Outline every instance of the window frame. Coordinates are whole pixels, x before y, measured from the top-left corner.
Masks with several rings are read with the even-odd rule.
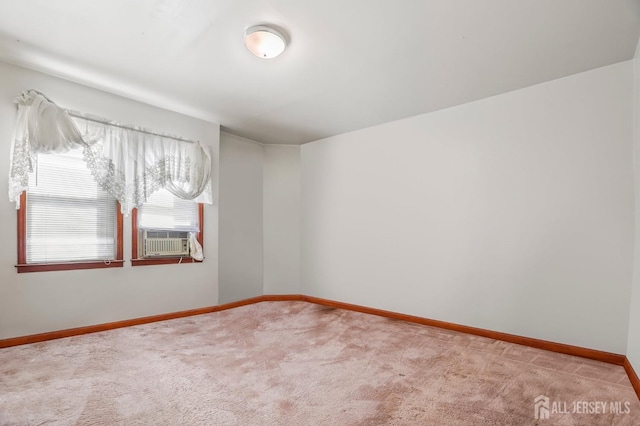
[[[20,207],[17,212],[17,254],[18,262],[16,266],[18,273],[39,272],[70,270],[95,269],[118,267],[122,267],[124,262],[123,253],[123,216],[120,211],[120,203],[116,201],[116,259],[109,261],[102,261],[98,260],[94,261],[68,262],[46,263],[26,263],[26,233],[27,223],[26,214],[28,206],[26,190],[20,196]]]
[[[134,208],[131,213],[132,226],[131,239],[132,244],[131,261],[132,266],[158,265],[167,264],[179,264],[202,263],[202,261],[196,260],[189,256],[172,256],[153,258],[138,258],[139,254],[140,230],[138,226],[138,209]],[[196,238],[200,245],[204,248],[203,235],[204,203],[198,203],[198,211],[199,229]]]

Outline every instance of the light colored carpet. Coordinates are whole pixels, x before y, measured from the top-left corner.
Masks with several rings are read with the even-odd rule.
[[[458,425],[640,425],[640,404],[622,367],[454,332],[301,302],[265,302],[220,312],[0,350],[0,425]],[[588,411],[588,402],[607,402],[606,413],[551,413],[549,420],[534,419],[534,398],[542,394],[550,397],[550,409],[562,403]],[[631,410],[626,414],[610,413],[611,405]]]

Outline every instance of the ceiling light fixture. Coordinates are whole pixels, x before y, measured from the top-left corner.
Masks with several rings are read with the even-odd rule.
[[[263,59],[268,59],[273,58],[279,55],[285,50],[286,42],[284,34],[278,30],[270,26],[264,25],[252,26],[244,32],[244,41],[245,45],[254,55]]]

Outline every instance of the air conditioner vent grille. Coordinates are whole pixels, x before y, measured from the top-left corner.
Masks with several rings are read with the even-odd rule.
[[[150,257],[173,256],[189,256],[188,232],[184,231],[154,230],[144,230],[143,257]]]

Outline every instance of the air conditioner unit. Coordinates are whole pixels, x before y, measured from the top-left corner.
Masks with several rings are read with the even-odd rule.
[[[184,231],[152,230],[144,230],[143,241],[143,257],[150,257],[175,256],[189,256],[189,251],[188,232]]]

